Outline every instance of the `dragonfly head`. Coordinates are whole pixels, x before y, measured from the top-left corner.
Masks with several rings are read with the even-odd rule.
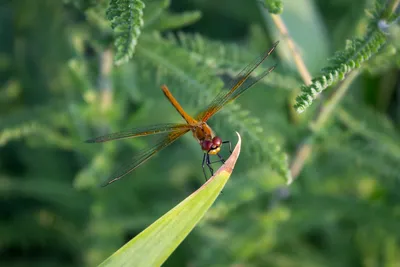
[[[202,150],[206,151],[210,154],[217,154],[220,150],[220,148],[222,144],[222,140],[220,137],[216,136],[209,140],[203,140],[201,143]]]

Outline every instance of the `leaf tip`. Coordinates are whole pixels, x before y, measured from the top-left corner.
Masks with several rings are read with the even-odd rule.
[[[228,172],[231,173],[233,169],[240,154],[241,146],[241,137],[239,133],[237,131],[236,133],[238,137],[238,141],[232,153],[225,163],[224,163],[220,169]]]

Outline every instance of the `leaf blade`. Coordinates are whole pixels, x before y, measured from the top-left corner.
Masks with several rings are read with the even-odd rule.
[[[197,224],[214,202],[228,180],[231,174],[240,152],[241,140],[238,133],[238,142],[232,154],[216,173],[205,184],[168,212],[130,241],[118,250],[99,266],[132,266],[133,263],[136,266],[160,266],[172,253]]]

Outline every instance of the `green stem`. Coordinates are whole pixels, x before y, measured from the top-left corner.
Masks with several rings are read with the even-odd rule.
[[[337,89],[326,102],[322,105],[321,109],[316,118],[311,124],[312,133],[303,140],[301,144],[295,153],[295,155],[290,167],[291,172],[292,174],[293,180],[297,178],[303,167],[306,161],[309,157],[311,155],[314,141],[314,136],[324,127],[326,123],[331,117],[337,106],[346,93],[354,79],[358,76],[359,72],[358,70],[353,70],[347,77]]]
[[[388,19],[392,16],[391,15],[395,13],[400,3],[400,0],[389,0],[388,4],[383,16],[383,19]]]
[[[314,131],[318,131],[323,128],[328,119],[330,118],[337,105],[346,93],[351,84],[356,77],[358,76],[359,72],[358,70],[353,70],[347,77],[337,89],[335,92],[328,101],[327,101],[322,105],[321,110],[316,119],[312,124],[312,126],[311,126]]]
[[[101,103],[100,107],[102,112],[104,112],[108,111],[112,104],[113,97],[112,92],[112,90],[110,78],[113,65],[113,55],[110,48],[108,48],[101,53],[100,58],[100,73],[99,77],[100,97],[100,103]]]

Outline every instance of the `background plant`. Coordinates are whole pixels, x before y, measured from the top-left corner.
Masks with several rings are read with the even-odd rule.
[[[201,151],[191,137],[183,138],[122,181],[103,189],[96,187],[103,177],[121,162],[151,143],[150,139],[127,140],[94,146],[84,144],[82,140],[104,133],[147,124],[180,121],[179,117],[162,96],[158,85],[166,83],[187,110],[194,114],[203,108],[223,86],[225,81],[267,49],[277,40],[281,41],[276,56],[267,61],[266,66],[279,63],[276,70],[237,101],[223,109],[211,123],[221,136],[235,140],[234,131],[239,131],[243,139],[242,154],[228,185],[204,220],[174,253],[164,266],[228,266],[238,264],[245,266],[372,266],[379,264],[394,266],[400,263],[398,223],[400,163],[399,108],[399,50],[398,1],[277,1],[151,1],[129,0],[111,1],[73,0],[53,1],[5,0],[0,5],[0,179],[0,264],[6,266],[95,266],[202,184]],[[289,187],[284,184],[292,177],[297,180]]]

